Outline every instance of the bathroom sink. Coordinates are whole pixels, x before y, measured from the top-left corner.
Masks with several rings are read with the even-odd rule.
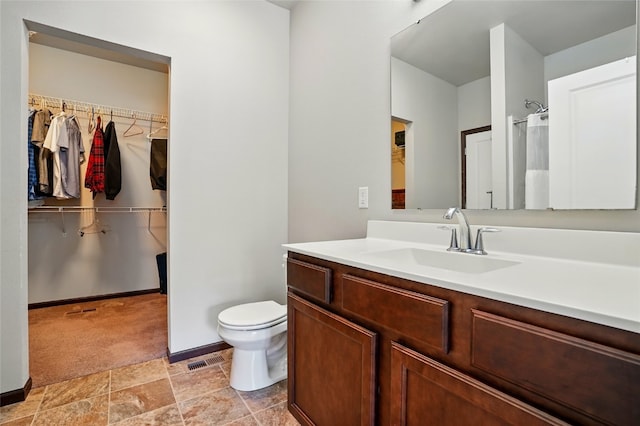
[[[389,266],[423,266],[467,273],[483,273],[520,264],[518,262],[479,255],[455,252],[439,251],[414,248],[402,248],[382,251],[363,253],[367,257]]]

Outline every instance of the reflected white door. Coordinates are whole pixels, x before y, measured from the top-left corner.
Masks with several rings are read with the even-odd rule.
[[[492,178],[491,155],[491,131],[486,131],[467,135],[466,140],[466,203],[465,207],[468,209],[492,209]]]
[[[557,209],[631,209],[635,207],[636,185],[636,62],[634,57],[614,62],[553,80],[549,82],[549,189],[550,207]]]

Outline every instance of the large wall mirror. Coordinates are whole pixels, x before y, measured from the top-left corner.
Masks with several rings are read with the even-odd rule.
[[[438,209],[455,206],[471,209],[635,209],[637,173],[636,0],[500,1],[453,0],[391,39],[391,125],[392,209]]]

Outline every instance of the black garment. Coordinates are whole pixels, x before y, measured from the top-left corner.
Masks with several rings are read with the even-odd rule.
[[[105,171],[105,195],[108,200],[114,200],[120,191],[121,189],[121,163],[120,152],[116,134],[115,125],[111,120],[107,125],[104,132]]]
[[[152,188],[159,190],[166,190],[167,178],[167,139],[153,139],[151,142],[150,165],[150,177]]]
[[[156,255],[156,258],[159,276],[159,285],[161,294],[167,294],[167,253],[166,252]]]

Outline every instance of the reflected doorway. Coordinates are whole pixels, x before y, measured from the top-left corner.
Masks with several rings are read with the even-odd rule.
[[[391,189],[392,209],[405,209],[406,175],[406,166],[405,145],[406,139],[407,123],[396,118],[392,118],[391,123]]]
[[[462,208],[469,209],[493,209],[493,197],[491,157],[491,126],[484,126],[477,128],[468,130],[461,132],[461,201]]]

